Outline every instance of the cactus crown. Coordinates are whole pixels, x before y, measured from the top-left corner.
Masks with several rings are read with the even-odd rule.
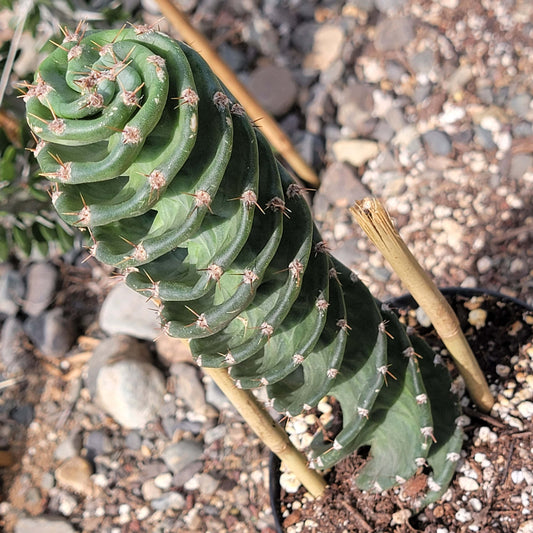
[[[380,305],[357,277],[332,257],[314,225],[301,189],[275,159],[266,140],[202,59],[189,47],[145,26],[111,31],[66,33],[63,42],[43,62],[25,95],[28,123],[40,140],[35,152],[44,174],[54,183],[53,204],[66,222],[88,230],[93,240],[92,255],[125,271],[127,285],[156,301],[165,333],[187,339],[199,365],[227,368],[239,388],[266,387],[275,409],[295,415],[317,404],[324,395],[333,395],[341,404],[343,424],[333,443],[327,442],[319,431],[311,446],[312,464],[325,469],[361,446],[371,445],[370,459],[356,479],[360,488],[371,490],[385,489],[412,476],[423,463],[432,467],[432,484],[416,505],[421,506],[441,496],[451,478],[463,437],[455,421],[459,413],[446,368],[435,364],[433,354],[425,343],[408,335],[394,314]]]

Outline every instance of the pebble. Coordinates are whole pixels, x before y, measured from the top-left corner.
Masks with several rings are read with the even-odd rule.
[[[24,328],[28,336],[37,349],[43,354],[48,357],[59,358],[63,357],[72,346],[76,337],[76,329],[73,320],[66,315],[62,308],[58,307],[36,316],[29,317],[24,323]]]
[[[374,44],[377,50],[381,52],[385,52],[395,50],[399,50],[409,44],[415,38],[414,25],[414,19],[410,17],[388,17],[381,20],[376,27]]]
[[[521,523],[517,532],[518,533],[533,533],[533,520],[528,520],[522,523]]]
[[[466,476],[462,476],[458,478],[458,483],[459,485],[464,491],[469,492],[475,491],[479,489],[479,485],[477,481],[474,479]]]
[[[75,533],[74,528],[66,521],[57,517],[51,517],[41,516],[43,517],[22,518],[15,524],[14,533]]]
[[[182,399],[195,413],[202,414],[206,413],[207,404],[203,386],[200,380],[197,367],[190,364],[182,363],[175,363],[170,368],[170,373],[174,376],[176,384],[176,397]]]
[[[161,335],[156,338],[155,343],[158,358],[164,365],[169,367],[174,363],[181,363],[185,362],[189,363],[193,363],[193,359],[189,348],[187,342],[182,339],[174,338],[167,335]]]
[[[248,86],[250,91],[264,108],[273,115],[277,117],[281,116],[287,113],[295,103],[298,89],[296,84],[289,69],[275,65],[262,65],[254,70],[251,74],[248,80]]]
[[[23,323],[17,317],[9,316],[5,321],[1,329],[0,340],[0,360],[4,368],[4,373],[8,376],[20,374],[29,369],[35,362],[35,358],[32,352],[28,348],[28,339],[24,330]]]
[[[61,492],[58,497],[59,501],[58,509],[61,514],[65,516],[71,516],[78,504],[76,498],[72,495],[66,492]]]
[[[486,256],[484,256],[477,260],[476,265],[477,269],[480,274],[484,274],[490,271],[493,267],[493,261],[490,257]]]
[[[54,458],[59,461],[63,461],[70,458],[77,456],[81,450],[82,446],[82,434],[78,431],[73,431],[58,444],[54,451]]]
[[[48,262],[39,262],[31,265],[28,270],[26,277],[26,281],[27,287],[22,309],[27,314],[33,317],[37,316],[47,309],[52,302],[58,281],[58,272],[56,267]]]
[[[144,482],[141,487],[141,492],[143,497],[145,501],[149,502],[161,496],[163,492],[161,488],[157,487],[155,483],[155,479],[149,479]]]
[[[468,317],[468,322],[472,325],[476,327],[476,329],[481,329],[486,325],[486,321],[488,314],[486,310],[480,308],[478,309],[474,309],[469,312]]]
[[[324,71],[330,67],[340,57],[345,38],[344,31],[340,26],[333,24],[324,24],[315,31],[313,37],[312,51],[306,56],[303,62],[303,68],[306,69]]]
[[[355,167],[359,167],[378,155],[379,151],[377,142],[364,139],[343,139],[336,142],[332,145],[332,151],[337,161],[348,163]]]
[[[467,510],[463,508],[460,508],[455,514],[455,516],[456,520],[462,523],[468,522],[472,520],[472,514]]]
[[[175,474],[180,472],[186,467],[200,458],[203,454],[203,447],[200,442],[189,440],[182,440],[166,447],[161,456],[167,467]]]
[[[136,429],[143,428],[147,423],[155,418],[163,404],[166,387],[165,380],[160,370],[148,362],[131,359],[123,359],[116,362],[111,362],[102,367],[99,372],[96,383],[96,393],[95,398],[98,404],[123,427],[129,429]]]
[[[85,459],[79,456],[75,456],[63,461],[55,471],[55,477],[58,484],[77,493],[89,495],[92,489],[91,476],[93,472],[90,463]]]
[[[408,509],[403,509],[401,510],[396,512],[392,514],[392,519],[390,523],[391,526],[398,525],[406,524],[411,516],[412,516],[412,511]]]
[[[168,490],[172,485],[172,474],[168,472],[166,472],[159,475],[154,478],[154,482],[155,486],[164,491],[164,490]]]
[[[521,416],[528,419],[532,417],[533,417],[533,402],[529,401],[524,401],[519,404],[518,404],[517,408]]]
[[[437,130],[432,130],[423,134],[422,137],[427,149],[431,155],[438,156],[449,156],[452,151],[452,143],[449,136],[445,132]]]
[[[150,504],[153,509],[161,511],[165,511],[169,509],[176,510],[180,510],[184,509],[186,505],[186,501],[184,497],[180,493],[174,492],[170,492],[162,495],[161,496],[150,501]]]
[[[99,316],[99,324],[103,331],[109,335],[122,334],[129,335],[133,337],[152,341],[161,334],[160,322],[154,309],[154,303],[150,301],[143,295],[129,288],[123,283],[119,283],[109,292],[102,305]]]
[[[5,264],[0,264],[0,315],[2,314],[12,316],[16,315],[23,300],[26,289],[22,275],[6,262]]]
[[[314,211],[319,217],[325,213],[333,206],[341,209],[345,209],[349,207],[351,203],[364,198],[370,195],[369,191],[360,181],[356,176],[353,168],[345,163],[339,162],[332,162],[321,175],[321,186],[317,192],[314,199],[313,206]],[[338,194],[338,190],[347,191],[340,199]]]
[[[519,484],[523,481],[525,477],[523,471],[519,470],[515,470],[511,472],[511,480],[512,480],[514,484]]]

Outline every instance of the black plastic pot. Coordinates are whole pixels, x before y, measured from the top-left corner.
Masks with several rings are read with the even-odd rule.
[[[269,488],[271,507],[277,533],[285,533],[282,527],[281,504],[280,469],[281,461],[275,454],[271,453],[269,463]],[[451,287],[440,289],[442,294],[446,296],[459,296],[468,299],[478,296],[488,296],[496,298],[504,303],[512,303],[523,308],[525,312],[533,312],[533,307],[522,301],[507,295],[495,291],[472,288]],[[417,308],[418,305],[409,293],[400,297],[387,300],[384,303],[388,305],[393,309]]]

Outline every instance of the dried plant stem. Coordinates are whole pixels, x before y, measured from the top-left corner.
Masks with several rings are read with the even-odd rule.
[[[239,412],[250,427],[270,450],[277,455],[314,498],[319,497],[324,491],[326,483],[323,477],[308,467],[306,457],[298,450],[294,446],[289,439],[288,435],[278,423],[274,421],[265,408],[261,405],[250,391],[238,389],[225,368],[203,368],[204,372],[209,375]]]
[[[206,38],[193,27],[182,12],[169,0],[156,0],[162,13],[179,33],[182,39],[189,43],[206,61],[215,73],[229,89],[244,108],[253,121],[259,120],[258,124],[267,138],[273,146],[283,157],[301,179],[312,185],[317,186],[319,182],[317,175],[303,159],[294,147],[290,140],[277,123],[249,92],[231,69],[220,57]]]
[[[423,308],[454,360],[465,381],[466,386],[472,399],[482,411],[488,412],[494,403],[494,399],[483,374],[469,345],[460,328],[459,321],[452,309],[429,276],[413,256],[398,233],[388,213],[376,198],[365,198],[354,205],[351,210],[353,216],[370,239],[390,264],[419,305]]]

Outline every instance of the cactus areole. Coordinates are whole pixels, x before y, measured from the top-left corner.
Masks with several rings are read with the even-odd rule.
[[[424,465],[430,470],[428,488],[414,506],[420,507],[440,497],[451,480],[462,442],[457,399],[450,390],[450,376],[425,343],[407,334],[395,315],[374,299],[356,275],[332,257],[314,225],[303,192],[274,157],[270,145],[205,62],[190,47],[150,28],[136,26],[113,31],[64,31],[64,39],[40,65],[33,84],[26,86],[27,121],[39,140],[34,152],[46,177],[53,182],[52,201],[59,214],[68,224],[88,230],[93,240],[91,252],[97,259],[122,271],[129,287],[151,298],[158,307],[164,332],[172,336],[186,338],[199,366],[227,367],[238,388],[266,387],[272,405],[279,411],[293,416],[316,405],[326,394],[335,397],[342,407],[342,428],[331,443],[318,431],[309,451],[311,466],[325,470],[361,446],[370,446],[369,460],[356,478],[359,488],[380,491],[409,479]]]

